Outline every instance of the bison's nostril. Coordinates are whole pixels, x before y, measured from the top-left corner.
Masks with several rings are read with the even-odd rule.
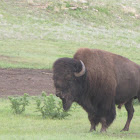
[[[56,95],[57,97],[60,96],[60,92],[56,92]]]
[[[57,97],[60,97],[61,96],[61,92],[57,91],[56,94]]]
[[[58,92],[56,92],[56,96],[62,99],[63,97],[64,99],[62,92],[60,91]]]

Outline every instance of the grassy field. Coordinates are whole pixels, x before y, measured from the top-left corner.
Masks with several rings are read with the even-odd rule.
[[[32,102],[29,107],[28,106],[24,114],[20,115],[14,115],[11,110],[9,101],[6,99],[0,99],[0,126],[1,124],[0,133],[0,140],[25,140],[23,139],[30,140],[66,140],[97,140],[95,139],[104,140],[131,140],[140,139],[140,109],[138,105],[135,106],[135,114],[132,122],[130,127],[130,131],[128,132],[120,132],[120,131],[123,127],[125,124],[127,116],[127,113],[123,107],[122,110],[117,110],[117,115],[116,119],[109,129],[108,128],[107,133],[102,133],[104,134],[99,133],[100,129],[100,124],[98,127],[96,132],[89,132],[90,124],[86,113],[81,107],[77,106],[76,110],[74,112],[70,112],[71,116],[63,120],[42,119],[42,118],[39,113],[35,112],[35,104]]]
[[[58,0],[60,1],[52,0],[54,1],[48,0],[46,4],[46,0],[34,0],[34,5],[29,5],[28,1],[18,0],[13,0],[9,1],[8,0],[4,1],[0,1],[0,67],[9,68],[7,67],[18,68],[51,68],[53,63],[57,58],[64,57],[72,57],[75,51],[80,47],[97,48],[106,50],[125,56],[139,64],[140,64],[140,20],[140,5],[139,0],[131,0],[127,1],[123,0],[93,0],[88,0],[87,3],[82,4],[73,2],[69,0]],[[72,11],[71,7],[76,7],[76,9]]]
[[[46,69],[51,69],[54,61],[58,58],[63,57],[72,57],[75,51],[79,48],[83,47],[103,49],[127,57],[140,65],[140,0],[89,0],[85,3],[77,3],[70,0],[46,0],[34,0],[34,3],[29,4],[24,0],[1,0],[0,3],[0,68],[21,68]],[[140,139],[140,107],[135,105],[135,114],[129,132],[119,132],[125,125],[127,114],[124,108],[121,110],[117,111],[117,115],[116,119],[107,132],[103,134],[99,133],[100,124],[96,132],[89,133],[90,124],[87,117],[87,114],[79,107],[73,112],[71,112],[71,116],[64,120],[53,120],[49,119],[43,120],[39,114],[35,112],[34,104],[27,108],[26,112],[21,115],[13,115],[10,109],[10,102],[6,99],[0,99],[0,140],[52,140],[108,140],[131,140]]]

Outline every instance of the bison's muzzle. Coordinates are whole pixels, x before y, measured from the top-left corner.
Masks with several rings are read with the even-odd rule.
[[[62,101],[63,105],[63,109],[66,111],[68,111],[71,106],[73,101],[72,97],[68,96],[70,95],[65,93],[64,95],[61,91],[56,91],[56,96],[60,98]]]

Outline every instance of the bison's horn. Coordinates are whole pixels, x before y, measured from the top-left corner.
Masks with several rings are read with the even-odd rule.
[[[82,66],[82,70],[78,73],[75,72],[74,75],[77,77],[83,76],[85,74],[86,70],[84,63],[80,60]]]

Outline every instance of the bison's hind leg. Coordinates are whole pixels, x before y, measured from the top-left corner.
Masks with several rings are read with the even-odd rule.
[[[132,119],[133,118],[134,110],[132,103],[132,99],[128,101],[125,105],[126,111],[127,109],[128,116],[127,121],[123,129],[121,130],[124,131],[128,131],[129,130],[129,126]]]

